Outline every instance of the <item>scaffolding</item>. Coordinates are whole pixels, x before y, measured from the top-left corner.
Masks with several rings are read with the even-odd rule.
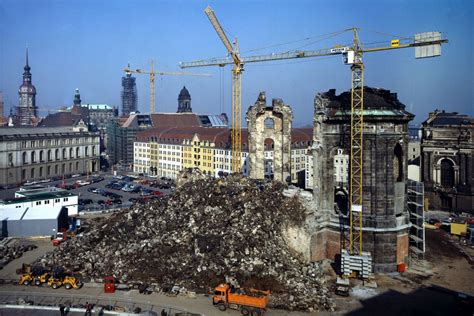
[[[122,104],[122,115],[128,115],[132,112],[137,112],[137,97],[136,78],[131,76],[131,74],[126,74],[122,79],[122,87],[123,89],[121,94]]]
[[[409,254],[412,259],[423,259],[425,251],[425,241],[424,218],[424,183],[412,180],[407,180],[407,203],[411,225],[409,237]]]

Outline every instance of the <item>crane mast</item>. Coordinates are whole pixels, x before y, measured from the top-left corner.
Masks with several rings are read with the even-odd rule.
[[[231,167],[232,173],[239,173],[241,168],[241,154],[242,150],[241,127],[242,116],[241,103],[241,94],[242,96],[241,87],[241,76],[243,69],[243,64],[240,58],[238,43],[237,37],[235,40],[234,46],[232,46],[217,18],[214,12],[210,6],[205,9],[205,13],[233,60],[232,79],[232,131],[231,135],[232,147],[232,162]]]
[[[357,28],[353,28],[353,61],[348,59],[348,63],[353,62],[351,67],[352,73],[351,106],[351,122],[350,127],[351,131],[350,148],[350,194],[350,203],[349,212],[350,228],[349,249],[351,254],[360,255],[362,252],[362,232],[363,172],[363,134],[364,124],[363,107],[364,67],[362,57],[362,50],[360,46],[359,38],[357,32]]]

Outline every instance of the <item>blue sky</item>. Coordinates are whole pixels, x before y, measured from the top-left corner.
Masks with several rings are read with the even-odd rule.
[[[55,109],[72,103],[75,88],[80,88],[83,103],[103,103],[120,106],[122,70],[130,61],[132,68],[148,68],[151,59],[155,60],[156,70],[202,72],[213,74],[211,78],[180,76],[163,76],[156,79],[156,107],[158,112],[175,112],[177,108],[177,95],[184,84],[191,91],[193,112],[205,113],[231,112],[231,67],[213,67],[180,69],[177,62],[225,56],[226,51],[203,11],[210,3],[230,39],[238,36],[242,56],[300,49],[330,48],[336,44],[351,44],[351,33],[318,42],[318,35],[330,33],[354,26],[361,27],[360,35],[362,43],[386,42],[399,37],[409,37],[419,32],[441,31],[450,41],[442,47],[442,57],[415,61],[413,49],[403,49],[389,52],[371,53],[364,56],[366,85],[385,88],[398,93],[399,98],[416,117],[414,122],[421,122],[436,108],[454,111],[474,116],[473,17],[473,0],[428,0],[420,1],[398,0],[377,1],[361,0],[356,8],[353,1],[278,0],[268,1],[178,1],[25,0],[0,0],[0,89],[4,94],[6,113],[10,107],[18,105],[18,93],[25,61],[25,46],[29,46],[32,80],[37,89],[37,105],[42,108]],[[260,91],[266,91],[267,99],[280,98],[294,109],[295,125],[310,124],[313,113],[313,100],[316,93],[336,88],[338,93],[350,89],[350,68],[342,63],[340,56],[253,64],[246,65],[243,77],[243,113],[254,103]],[[146,113],[149,108],[149,83],[147,75],[137,75],[139,110]],[[254,51],[260,48],[288,42],[293,43]],[[379,33],[392,34],[397,36],[386,36]]]

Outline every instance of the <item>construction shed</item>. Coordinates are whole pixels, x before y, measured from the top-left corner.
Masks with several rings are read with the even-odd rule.
[[[68,213],[66,208],[61,207],[42,206],[44,207],[26,208],[4,208],[0,209],[0,219],[1,223],[0,230],[0,236],[5,237],[20,237],[43,236],[48,236],[56,232],[61,228],[68,228]]]

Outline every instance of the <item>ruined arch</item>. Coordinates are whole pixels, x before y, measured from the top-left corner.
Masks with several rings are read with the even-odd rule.
[[[402,146],[398,143],[397,143],[394,148],[393,164],[393,168],[394,178],[396,182],[400,182],[404,181],[403,164],[403,150]]]
[[[291,108],[283,103],[282,99],[273,99],[271,105],[267,105],[265,93],[261,92],[255,104],[248,109],[246,116],[249,134],[248,139],[250,177],[256,179],[264,179],[266,162],[265,155],[265,146],[267,138],[273,140],[273,157],[272,161],[274,180],[284,181],[291,176],[291,128],[293,116]]]

